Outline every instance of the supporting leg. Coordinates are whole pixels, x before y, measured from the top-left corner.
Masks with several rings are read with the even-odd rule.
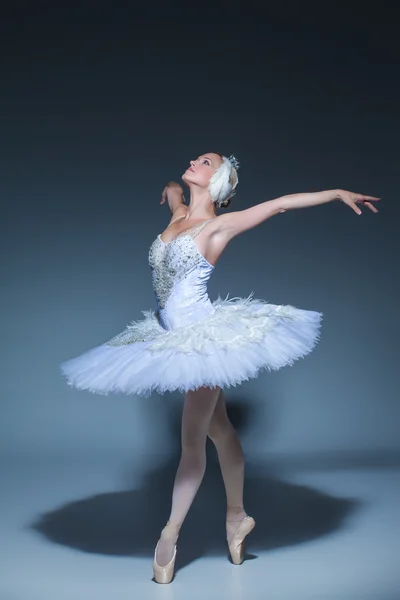
[[[220,388],[209,388],[203,387],[198,390],[186,392],[182,417],[182,432],[181,436],[182,448],[182,453],[174,484],[172,499],[172,506],[169,520],[161,535],[157,551],[157,563],[161,566],[168,564],[172,557],[178,533],[199,488],[205,472],[206,464],[206,451],[205,447],[211,419],[218,399]]]

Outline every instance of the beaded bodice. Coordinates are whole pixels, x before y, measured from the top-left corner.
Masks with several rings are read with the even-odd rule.
[[[207,284],[214,267],[205,259],[196,246],[195,237],[212,218],[182,232],[169,242],[163,242],[160,233],[152,244],[149,251],[149,264],[151,269],[153,289],[157,304],[161,325],[167,329],[173,329],[193,323],[215,311],[207,293]]]

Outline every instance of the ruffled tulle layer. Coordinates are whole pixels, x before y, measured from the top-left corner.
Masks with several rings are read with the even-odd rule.
[[[144,318],[128,325],[125,330],[107,342],[61,364],[60,368],[69,385],[98,394],[121,393],[147,397],[153,392],[162,393],[176,391],[185,392],[202,386],[228,388],[255,377],[261,369],[276,370],[288,365],[311,352],[319,339],[322,316],[320,312],[300,309],[289,305],[276,305],[254,298],[251,293],[247,298],[216,299],[213,303],[214,313],[191,325],[167,331],[160,325],[157,314],[153,311],[143,311]]]

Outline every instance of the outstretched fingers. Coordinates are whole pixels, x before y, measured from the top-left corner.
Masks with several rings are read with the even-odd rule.
[[[377,208],[372,204],[369,202],[364,202],[363,204],[366,206],[375,213],[377,213],[379,212]]]
[[[352,199],[354,203],[350,204],[352,209],[359,215],[363,213],[357,205],[357,203],[361,204],[368,207],[372,212],[377,213],[380,211],[374,206],[373,202],[377,202],[381,200],[381,198],[377,197],[360,194],[356,194]]]

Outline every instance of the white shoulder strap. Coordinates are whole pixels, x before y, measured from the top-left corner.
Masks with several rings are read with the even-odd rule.
[[[186,231],[191,233],[189,234],[193,237],[197,236],[203,229],[207,223],[214,219],[215,218],[211,218],[198,224]]]

